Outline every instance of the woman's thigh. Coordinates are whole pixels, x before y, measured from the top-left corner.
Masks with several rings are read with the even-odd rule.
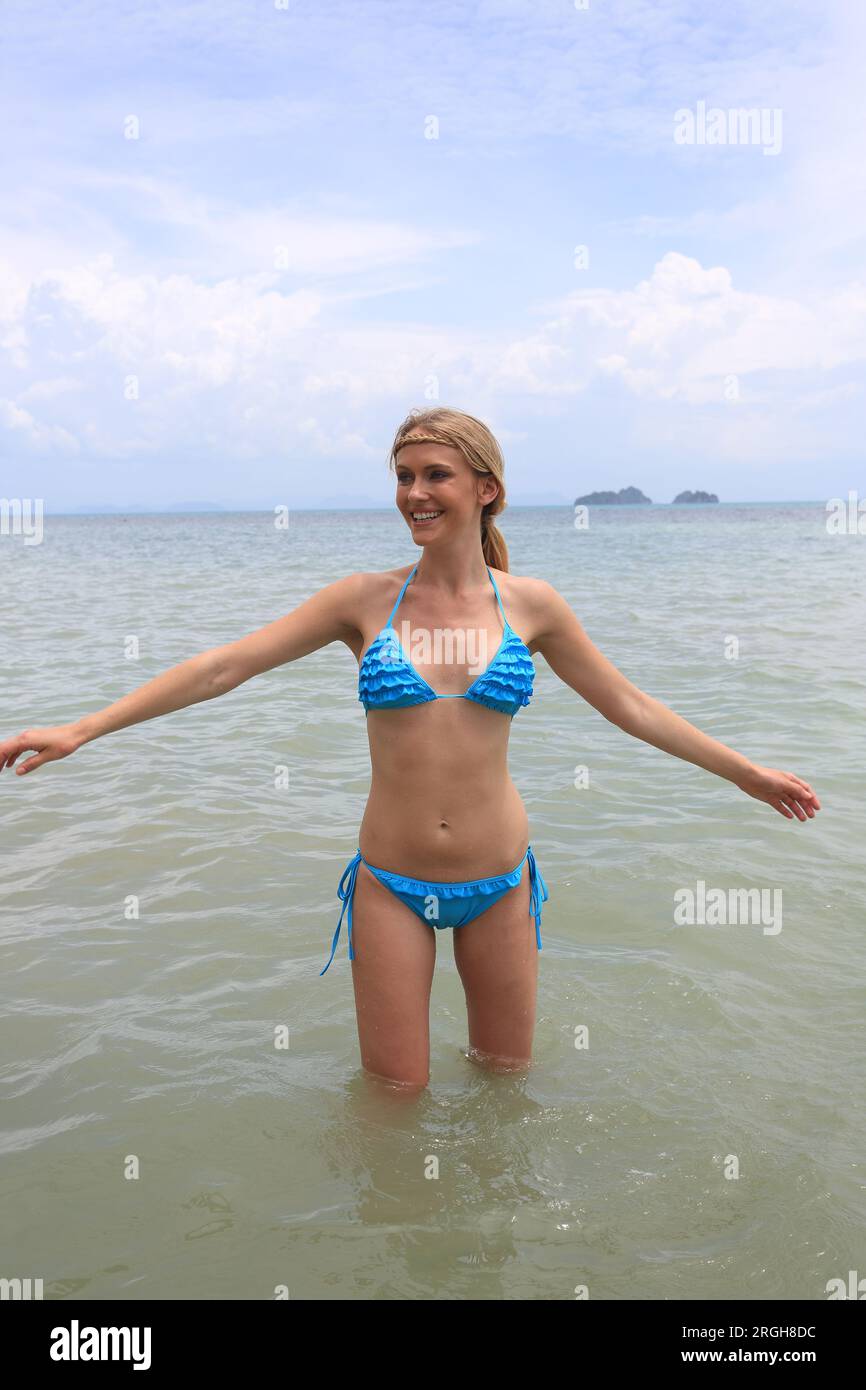
[[[371,1073],[387,1080],[426,1085],[429,1079],[429,1007],[436,952],[434,928],[421,920],[377,879],[362,862],[359,866],[353,902],[353,944],[355,952],[352,969],[362,1066]]]
[[[529,915],[529,868],[526,864],[519,884],[473,921],[454,930],[454,957],[466,997],[470,1046],[482,1063],[507,1069],[530,1066],[536,1015],[538,959],[534,918]]]

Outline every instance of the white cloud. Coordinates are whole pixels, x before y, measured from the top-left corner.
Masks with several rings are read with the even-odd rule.
[[[68,376],[63,376],[34,382],[19,393],[19,400],[27,401],[46,400],[68,392],[79,391],[85,388],[86,384],[82,379]]]
[[[576,291],[544,309],[555,315],[532,341],[536,360],[544,360],[540,339],[551,346],[551,362],[558,348],[561,371],[577,378],[592,361],[605,376],[618,376],[635,395],[696,403],[722,402],[726,378],[734,375],[746,381],[751,375],[833,371],[838,368],[861,367],[866,359],[866,285],[856,281],[827,297],[805,293],[801,299],[736,290],[731,273],[724,267],[704,268],[696,259],[671,251],[657,263],[651,275],[631,290],[588,289]],[[774,392],[781,397],[791,388],[781,379]],[[769,396],[770,387],[761,383],[760,392]]]
[[[187,275],[137,276],[121,273],[108,255],[46,277],[13,298],[20,321],[7,323],[7,334],[29,344],[33,374],[7,402],[2,424],[52,448],[72,448],[79,437],[97,454],[122,456],[204,443],[239,458],[301,444],[324,457],[372,458],[380,454],[357,424],[375,402],[424,402],[430,382],[438,379],[442,395],[487,400],[557,401],[588,394],[600,383],[620,383],[636,400],[724,406],[726,383],[735,376],[742,403],[771,405],[808,392],[814,410],[833,403],[830,387],[851,397],[844,382],[820,383],[828,372],[861,366],[866,356],[866,286],[856,282],[826,299],[795,298],[739,291],[729,270],[671,251],[631,290],[597,288],[576,291],[546,308],[549,318],[532,334],[385,323],[347,326],[329,301],[311,289],[283,295],[265,274],[204,284]],[[348,411],[347,423],[327,426],[308,407],[312,399],[338,418]],[[742,423],[726,422],[713,438],[737,442]],[[36,400],[52,418],[37,422],[22,405]],[[41,376],[46,340],[55,376]]]
[[[0,280],[0,317],[6,300],[21,294],[22,275],[34,277],[52,270],[69,272],[97,256],[106,257],[132,271],[153,268],[153,253],[143,256],[139,247],[156,237],[162,248],[159,260],[166,274],[178,269],[199,280],[259,274],[270,276],[276,284],[294,277],[357,277],[409,265],[423,267],[445,252],[477,243],[480,234],[467,228],[424,225],[419,219],[360,215],[347,209],[341,214],[299,211],[290,202],[260,202],[252,208],[222,194],[199,192],[169,178],[69,165],[45,175],[51,191],[28,182],[16,192],[14,209],[6,211],[7,227],[0,229],[0,248],[19,271],[8,284]],[[136,226],[134,238],[123,229]]]
[[[18,273],[11,263],[0,258],[0,323],[11,322],[20,319],[25,307],[28,291],[28,283],[26,277]]]
[[[364,457],[371,459],[382,460],[383,450],[370,445],[362,435],[356,431],[326,429],[322,427],[315,417],[309,417],[300,421],[298,425],[299,432],[312,443],[316,453],[320,455],[343,458]]]
[[[41,454],[58,452],[75,454],[79,452],[79,441],[63,427],[45,425],[34,418],[32,414],[12,401],[0,397],[0,429],[5,428],[13,434],[17,444],[23,443],[27,449]]]

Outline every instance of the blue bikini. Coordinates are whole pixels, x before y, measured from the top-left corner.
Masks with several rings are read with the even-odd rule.
[[[448,698],[467,699],[512,716],[522,707],[529,704],[533,688],[535,669],[527,647],[508,622],[496,582],[489,568],[488,572],[504,622],[504,632],[500,646],[488,667],[463,694],[438,695],[418,673],[405,654],[393,623],[398,607],[417,569],[417,564],[404,583],[387,623],[368,648],[359,671],[359,698],[366,710],[400,708]]]
[[[448,698],[466,699],[512,717],[531,700],[535,670],[528,648],[508,622],[496,582],[488,566],[489,575],[504,622],[503,640],[488,667],[463,694],[438,695],[407,658],[393,624],[397,609],[417,569],[416,565],[402,586],[388,622],[368,648],[360,665],[358,691],[366,712],[402,708]],[[378,880],[415,912],[421,921],[440,929],[461,927],[474,920],[520,882],[524,863],[528,863],[530,887],[530,914],[535,920],[537,949],[541,950],[541,904],[550,897],[530,845],[519,864],[507,873],[485,879],[463,882],[426,882],[391,873],[368,863],[358,849],[341,877],[336,896],[344,903],[334,936],[329,961],[320,974],[324,974],[334,957],[344,916],[348,908],[348,959],[355,959],[352,941],[352,904],[359,866],[362,861]]]

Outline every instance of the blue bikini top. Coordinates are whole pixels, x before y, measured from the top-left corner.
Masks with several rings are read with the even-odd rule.
[[[533,688],[535,669],[528,648],[508,622],[496,582],[489,568],[488,572],[504,622],[503,639],[491,662],[463,694],[437,694],[408,660],[393,624],[398,607],[417,570],[417,563],[401,588],[388,622],[371,644],[364,656],[359,669],[358,696],[368,713],[370,709],[395,709],[448,698],[463,698],[513,716],[521,707],[529,704]]]

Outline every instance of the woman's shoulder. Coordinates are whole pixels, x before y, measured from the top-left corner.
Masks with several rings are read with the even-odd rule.
[[[411,574],[415,564],[408,564],[404,566],[386,571],[357,572],[352,578],[361,596],[365,599],[375,599],[382,596],[387,596],[392,590],[396,593]]]
[[[492,573],[504,602],[507,594],[513,601],[531,608],[545,607],[558,596],[557,591],[547,580],[534,576],[518,575],[510,571],[501,571],[490,567]]]
[[[415,564],[409,564],[399,568],[383,571],[359,571],[347,577],[346,584],[352,595],[361,626],[368,616],[393,606],[402,586],[412,573]]]
[[[556,619],[559,607],[563,601],[557,590],[545,579],[490,569],[496,581],[509,622],[532,650],[538,635],[546,631]]]
[[[344,631],[344,639],[354,651],[373,620],[379,622],[379,615],[392,607],[405,580],[411,574],[413,566],[409,565],[398,570],[375,572],[355,571],[328,583],[309,601],[323,608]]]

